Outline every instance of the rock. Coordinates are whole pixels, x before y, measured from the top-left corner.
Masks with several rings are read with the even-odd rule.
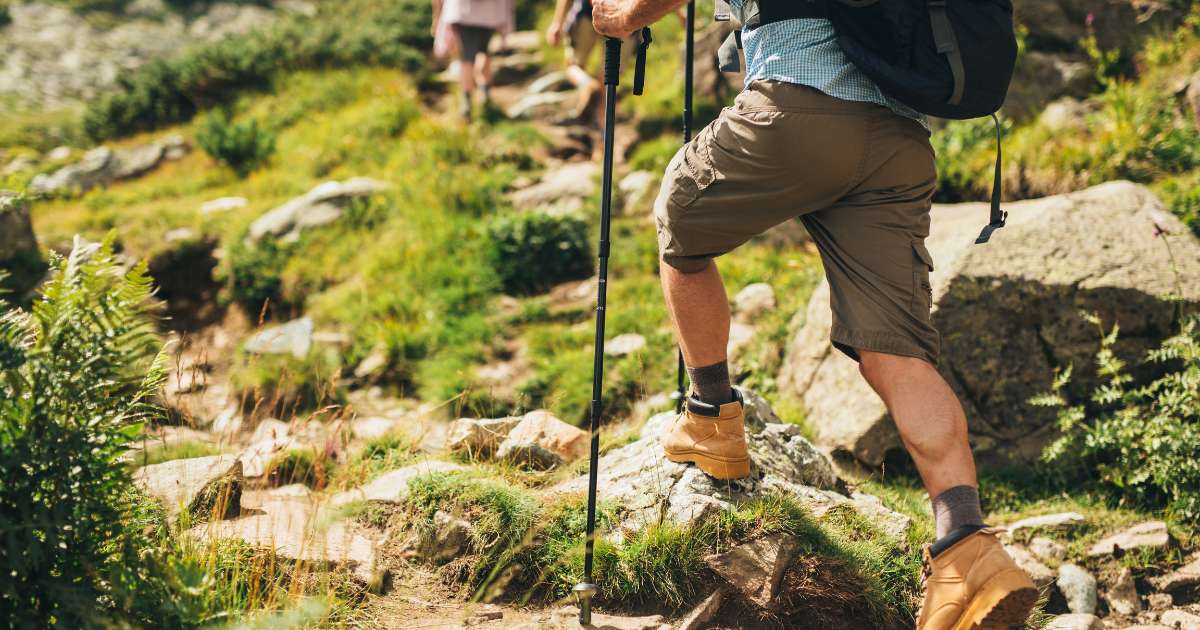
[[[438,509],[433,516],[433,526],[426,536],[423,536],[415,551],[422,558],[428,562],[441,564],[450,560],[469,550],[469,545],[473,531],[471,523]]]
[[[1038,117],[1038,122],[1047,129],[1053,131],[1062,131],[1086,128],[1087,116],[1096,111],[1097,107],[1093,101],[1084,101],[1071,97],[1062,97],[1046,105]]]
[[[542,60],[540,55],[532,53],[519,53],[498,58],[493,61],[492,85],[497,86],[511,85],[525,80],[536,74],[542,67]]]
[[[38,245],[33,228],[28,204],[23,197],[12,191],[0,190],[0,270],[22,258],[35,257],[40,259]]]
[[[495,53],[512,52],[519,52],[530,53],[539,51],[543,40],[543,34],[536,30],[527,30],[523,31],[515,31],[502,37],[491,39],[488,51]]]
[[[171,135],[161,140],[129,149],[114,150],[106,147],[100,147],[87,152],[79,162],[65,166],[51,174],[35,176],[28,186],[32,192],[49,194],[60,193],[83,193],[95,187],[108,185],[113,182],[139,177],[156,168],[164,161],[176,160],[187,154],[189,147],[181,135]]]
[[[0,175],[6,176],[31,170],[36,166],[36,160],[27,155],[21,155],[16,157],[11,161],[0,171]]]
[[[722,589],[717,589],[696,606],[676,624],[675,630],[703,630],[709,627],[709,623],[719,610],[724,598],[724,593]]]
[[[253,334],[243,345],[245,351],[254,354],[291,354],[298,359],[302,359],[307,355],[312,344],[314,325],[312,320],[308,316],[279,325],[267,327]]]
[[[621,357],[634,354],[642,350],[646,345],[646,340],[644,336],[634,333],[625,333],[617,336],[608,341],[605,346],[605,355]]]
[[[1172,593],[1200,585],[1200,555],[1195,555],[1188,564],[1158,579],[1155,583],[1159,589]]]
[[[508,109],[506,114],[509,119],[519,120],[540,119],[560,114],[573,98],[571,94],[564,92],[543,92],[541,93],[528,93],[521,97],[518,102]]]
[[[1027,51],[1019,60],[1008,96],[1005,101],[1003,111],[1007,116],[1017,120],[1025,120],[1035,115],[1049,102],[1065,97],[1078,99],[1087,97],[1095,80],[1091,67],[1081,53],[1053,53],[1037,51]]]
[[[1152,593],[1147,598],[1150,610],[1160,611],[1168,609],[1174,604],[1173,599],[1171,595],[1166,593]]]
[[[1186,88],[1185,97],[1187,103],[1196,121],[1197,126],[1200,126],[1200,72],[1193,74]]]
[[[281,496],[274,500],[265,502],[251,515],[233,520],[218,521],[188,529],[188,534],[197,540],[239,540],[256,547],[272,549],[281,559],[313,563],[317,569],[348,569],[356,580],[372,588],[379,588],[385,581],[386,571],[378,561],[378,544],[345,519],[330,522],[306,498]]]
[[[461,418],[453,422],[448,430],[446,446],[449,450],[466,454],[473,457],[480,456],[490,456],[521,421],[523,417],[506,417],[494,419],[483,419]]]
[[[1106,626],[1099,618],[1092,614],[1068,614],[1064,615],[1058,615],[1049,621],[1043,630],[1105,630]]]
[[[1134,616],[1142,610],[1142,604],[1137,592],[1134,578],[1131,570],[1125,566],[1121,571],[1117,578],[1109,589],[1106,595],[1110,610],[1124,616],[1130,617]]]
[[[1072,529],[1085,521],[1085,516],[1076,512],[1064,512],[1030,517],[1019,520],[1005,527],[1010,536],[1016,537],[1017,533],[1025,529],[1049,530],[1064,531]]]
[[[567,77],[565,72],[556,70],[547,73],[537,78],[528,85],[525,90],[526,94],[541,94],[549,92],[560,92],[571,89],[573,87]]]
[[[1141,39],[1156,32],[1170,32],[1179,19],[1179,12],[1167,8],[1163,3],[1132,0],[1027,0],[1014,3],[1016,21],[1027,29],[1026,41],[1031,48],[1050,50],[1076,49],[1080,40],[1087,36],[1089,17],[1100,47],[1105,50],[1117,48],[1136,50]]]
[[[725,553],[710,555],[704,559],[710,569],[744,596],[748,601],[761,608],[768,608],[776,597],[782,577],[798,551],[798,542],[789,534],[773,534],[738,546]]]
[[[1043,589],[1055,582],[1056,573],[1041,562],[1027,549],[1019,545],[1005,545],[1005,549],[1021,569],[1027,573],[1039,589]]]
[[[1087,552],[1088,557],[1106,556],[1118,553],[1118,549],[1124,551],[1139,548],[1161,548],[1167,546],[1171,540],[1165,523],[1161,521],[1148,521],[1133,526],[1116,534],[1107,537],[1094,544]]]
[[[776,304],[775,294],[771,285],[760,282],[747,285],[734,296],[734,311],[737,319],[745,323],[751,323],[764,313],[775,308]]]
[[[363,487],[342,492],[335,495],[330,499],[331,505],[338,506],[355,501],[369,501],[394,504],[402,501],[407,495],[409,482],[418,477],[426,475],[459,471],[464,470],[463,466],[450,462],[429,460],[397,469],[378,477]]]
[[[53,149],[46,154],[45,159],[52,162],[58,162],[65,161],[70,158],[73,152],[73,148],[63,145],[65,146],[59,146]]]
[[[863,496],[853,498],[837,492],[841,484],[827,458],[801,435],[798,426],[780,423],[768,406],[753,392],[745,390],[748,444],[752,460],[752,475],[745,479],[727,482],[714,480],[692,466],[670,462],[664,456],[658,437],[676,419],[673,411],[662,412],[649,419],[634,442],[612,450],[602,456],[599,468],[599,495],[601,499],[623,505],[626,509],[619,527],[629,531],[636,531],[663,518],[679,524],[692,524],[720,511],[757,497],[780,494],[792,496],[818,518],[834,506],[848,506],[859,511],[886,533],[904,535],[910,520]],[[547,494],[582,493],[587,490],[588,476],[583,475],[552,486]]]
[[[247,235],[252,242],[268,237],[274,237],[286,242],[296,241],[303,230],[328,224],[340,219],[346,206],[356,199],[367,198],[389,188],[387,183],[363,177],[341,181],[328,181],[317,186],[308,192],[285,203],[267,212],[251,224]]]
[[[1046,537],[1037,536],[1033,538],[1028,545],[1029,549],[1034,555],[1043,560],[1051,560],[1058,561],[1063,559],[1066,554],[1066,549],[1064,545]]]
[[[299,440],[285,434],[277,437],[270,437],[252,443],[240,452],[238,456],[243,463],[245,477],[258,479],[266,474],[270,462],[277,454],[304,446]]]
[[[622,213],[627,216],[649,214],[658,190],[659,175],[646,170],[637,170],[629,173],[618,182],[617,187],[621,202]]]
[[[516,426],[512,428],[497,448],[496,457],[503,460],[537,469],[548,469],[563,463],[572,461],[583,455],[587,449],[589,433],[566,423],[546,411],[538,410],[526,414]]]
[[[359,363],[354,370],[354,376],[359,379],[366,379],[375,375],[381,372],[388,366],[389,360],[387,354],[381,350],[377,350],[372,352]]]
[[[931,278],[934,301],[933,322],[941,333],[940,370],[964,404],[978,459],[985,464],[1036,459],[1056,431],[1055,410],[1027,405],[1029,397],[1048,390],[1058,365],[1079,365],[1072,386],[1088,392],[1100,382],[1094,371],[1081,367],[1093,365],[1097,346],[1094,327],[1080,318],[1079,311],[1097,312],[1107,325],[1118,321],[1122,333],[1114,352],[1134,363],[1170,329],[1178,305],[1160,297],[1177,291],[1169,253],[1154,235],[1156,220],[1175,235],[1171,241],[1186,303],[1200,303],[1200,241],[1165,211],[1160,201],[1146,188],[1129,182],[1112,182],[1075,193],[1008,204],[1009,222],[985,248],[972,245],[987,211],[984,204],[935,205],[928,245],[936,266]],[[888,452],[902,448],[886,408],[857,372],[859,366],[829,345],[830,318],[828,285],[822,282],[806,308],[795,316],[796,332],[787,349],[779,383],[801,399],[818,445],[839,457],[850,457],[870,466],[881,466]]]
[[[501,620],[505,614],[499,606],[492,604],[485,604],[474,610],[471,616],[464,620],[463,625],[468,626],[481,625],[491,621]]]
[[[1094,576],[1085,569],[1077,565],[1068,563],[1059,567],[1056,583],[1060,591],[1066,599],[1068,608],[1072,613],[1091,614],[1096,613],[1097,599],[1097,582]]]
[[[354,438],[362,440],[374,440],[383,437],[393,430],[396,425],[395,421],[389,418],[379,417],[354,419],[350,424],[351,434]]]
[[[260,422],[256,428],[250,440],[252,444],[275,440],[289,437],[291,432],[289,424],[273,418],[269,418]]]
[[[208,215],[220,213],[242,208],[248,206],[248,200],[243,197],[222,197],[203,203],[198,210],[201,215]]]
[[[662,630],[666,622],[662,615],[654,615],[638,617],[629,617],[592,612],[590,629],[595,630]],[[552,629],[575,629],[580,628],[578,621],[578,609],[572,605],[559,610],[555,611]]]
[[[1167,627],[1179,630],[1200,630],[1200,615],[1195,614],[1182,610],[1177,609],[1167,611],[1162,614],[1160,618],[1160,622]]]
[[[173,460],[140,468],[134,474],[134,483],[161,502],[172,520],[180,516],[183,510],[198,520],[205,520],[214,515],[219,519],[236,517],[239,513],[243,481],[242,463],[236,455],[217,455],[207,457]]]
[[[736,370],[739,359],[743,356],[744,351],[748,349],[754,339],[757,330],[752,326],[735,320],[731,322],[727,347],[727,356],[730,363]]]
[[[564,165],[546,173],[538,183],[512,193],[510,197],[515,208],[519,210],[542,210],[569,205],[573,202],[581,206],[583,201],[591,198],[597,189],[596,177],[598,172],[596,165],[590,162],[578,162]]]

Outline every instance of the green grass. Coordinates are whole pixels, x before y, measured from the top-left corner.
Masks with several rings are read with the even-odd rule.
[[[332,487],[347,488],[360,486],[379,474],[400,468],[411,461],[419,449],[419,445],[406,435],[398,430],[394,430],[368,442],[353,457],[333,471]]]
[[[290,448],[274,455],[266,465],[265,476],[269,483],[276,486],[281,486],[298,483],[319,489],[325,487],[331,473],[332,463],[313,447]]]
[[[173,460],[203,457],[222,454],[227,451],[219,446],[208,442],[197,440],[183,440],[164,444],[149,444],[141,455],[136,456],[136,464],[140,466],[151,465]]]

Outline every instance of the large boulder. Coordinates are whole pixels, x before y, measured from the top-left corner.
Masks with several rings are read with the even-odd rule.
[[[279,238],[285,242],[296,241],[304,229],[326,225],[340,219],[344,211],[354,200],[368,198],[388,188],[386,183],[362,177],[341,181],[331,181],[322,183],[308,192],[285,203],[267,212],[250,225],[248,236],[251,241],[257,241],[268,237]]]
[[[45,268],[32,225],[28,203],[15,192],[0,190],[0,269],[13,276],[6,284],[20,294],[31,288],[37,282]]]
[[[136,178],[156,168],[164,162],[178,160],[185,156],[191,148],[180,135],[172,135],[154,142],[126,149],[111,149],[107,147],[98,147],[86,153],[80,161],[63,167],[50,174],[39,174],[32,179],[28,187],[32,193],[82,193],[98,186],[105,186],[114,182]]]
[[[1028,405],[1029,398],[1048,389],[1057,369],[1074,364],[1076,384],[1090,388],[1098,383],[1093,358],[1099,342],[1096,328],[1080,316],[1080,311],[1097,313],[1107,327],[1119,322],[1121,336],[1114,350],[1134,365],[1143,353],[1171,333],[1177,305],[1162,296],[1181,291],[1186,302],[1200,302],[1200,243],[1147,188],[1127,182],[1112,182],[1075,193],[1008,204],[1008,226],[998,231],[985,247],[972,244],[988,211],[984,204],[935,205],[928,245],[936,266],[931,278],[934,301],[933,319],[942,336],[940,370],[964,404],[976,453],[985,461],[1036,458],[1055,433],[1055,410]],[[818,445],[837,456],[877,466],[902,445],[885,408],[858,373],[857,364],[829,346],[830,318],[828,284],[822,284],[795,320],[797,330],[787,349],[781,383],[801,398]],[[1169,231],[1171,253],[1158,231]]]
[[[1006,116],[1019,120],[1025,120],[1035,115],[1049,102],[1064,97],[1083,98],[1088,95],[1095,81],[1093,70],[1081,54],[1053,53],[1030,51],[1020,58],[1003,109]]]
[[[648,420],[636,441],[607,453],[600,460],[598,486],[600,499],[623,506],[622,529],[638,530],[663,518],[681,524],[694,523],[753,498],[781,493],[799,500],[818,516],[835,506],[846,505],[857,510],[890,535],[901,536],[908,527],[909,518],[885,508],[876,497],[857,493],[847,496],[840,491],[842,485],[827,458],[802,436],[798,426],[781,423],[763,400],[752,392],[745,391],[748,441],[752,462],[752,475],[747,478],[728,482],[715,480],[693,466],[671,462],[665,458],[659,438],[675,419],[673,411],[660,413]],[[587,474],[555,485],[547,491],[552,494],[585,492],[588,485]]]
[[[537,410],[526,414],[516,426],[511,429],[496,450],[496,457],[514,464],[537,469],[548,469],[581,457],[586,451],[588,444],[588,433],[561,420],[544,410]]]
[[[519,210],[540,211],[555,213],[570,213],[579,211],[587,200],[593,196],[598,188],[596,180],[599,170],[593,162],[577,162],[563,165],[554,169],[547,171],[537,183],[513,192],[510,197],[514,207]]]
[[[236,455],[216,455],[206,457],[174,460],[143,467],[134,473],[134,481],[142,490],[162,503],[170,518],[175,519],[185,510],[196,520],[206,520],[210,517],[229,518],[239,515],[243,480],[242,463]]]

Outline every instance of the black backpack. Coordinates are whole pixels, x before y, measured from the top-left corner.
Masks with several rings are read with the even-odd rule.
[[[745,16],[747,29],[792,18],[827,18],[833,23],[839,44],[849,60],[880,87],[884,93],[919,112],[942,118],[963,119],[992,115],[996,125],[997,149],[990,221],[975,242],[986,243],[992,232],[1005,224],[1006,214],[999,208],[1001,181],[1000,126],[995,114],[1005,100],[1014,69],[1017,51],[1011,0],[758,0],[758,15]]]

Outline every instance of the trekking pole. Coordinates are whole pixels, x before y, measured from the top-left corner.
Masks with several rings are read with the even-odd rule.
[[[579,623],[585,626],[591,624],[591,599],[598,589],[593,579],[593,559],[597,498],[600,420],[602,411],[602,400],[604,341],[611,207],[616,113],[615,109],[623,39],[605,38],[604,79],[606,89],[602,193],[598,255],[599,259],[592,397],[590,409],[590,429],[591,433],[584,569],[584,579],[573,588],[579,605]],[[637,50],[633,94],[640,95],[644,87],[645,56],[651,37],[649,28],[643,28]]]
[[[684,106],[682,119],[683,143],[686,147],[692,138],[693,107],[694,59],[695,0],[691,0],[688,4],[686,9],[684,82]],[[676,401],[675,410],[677,414],[682,412],[686,396],[685,363],[681,347],[678,351],[677,368],[677,390],[674,395]]]

